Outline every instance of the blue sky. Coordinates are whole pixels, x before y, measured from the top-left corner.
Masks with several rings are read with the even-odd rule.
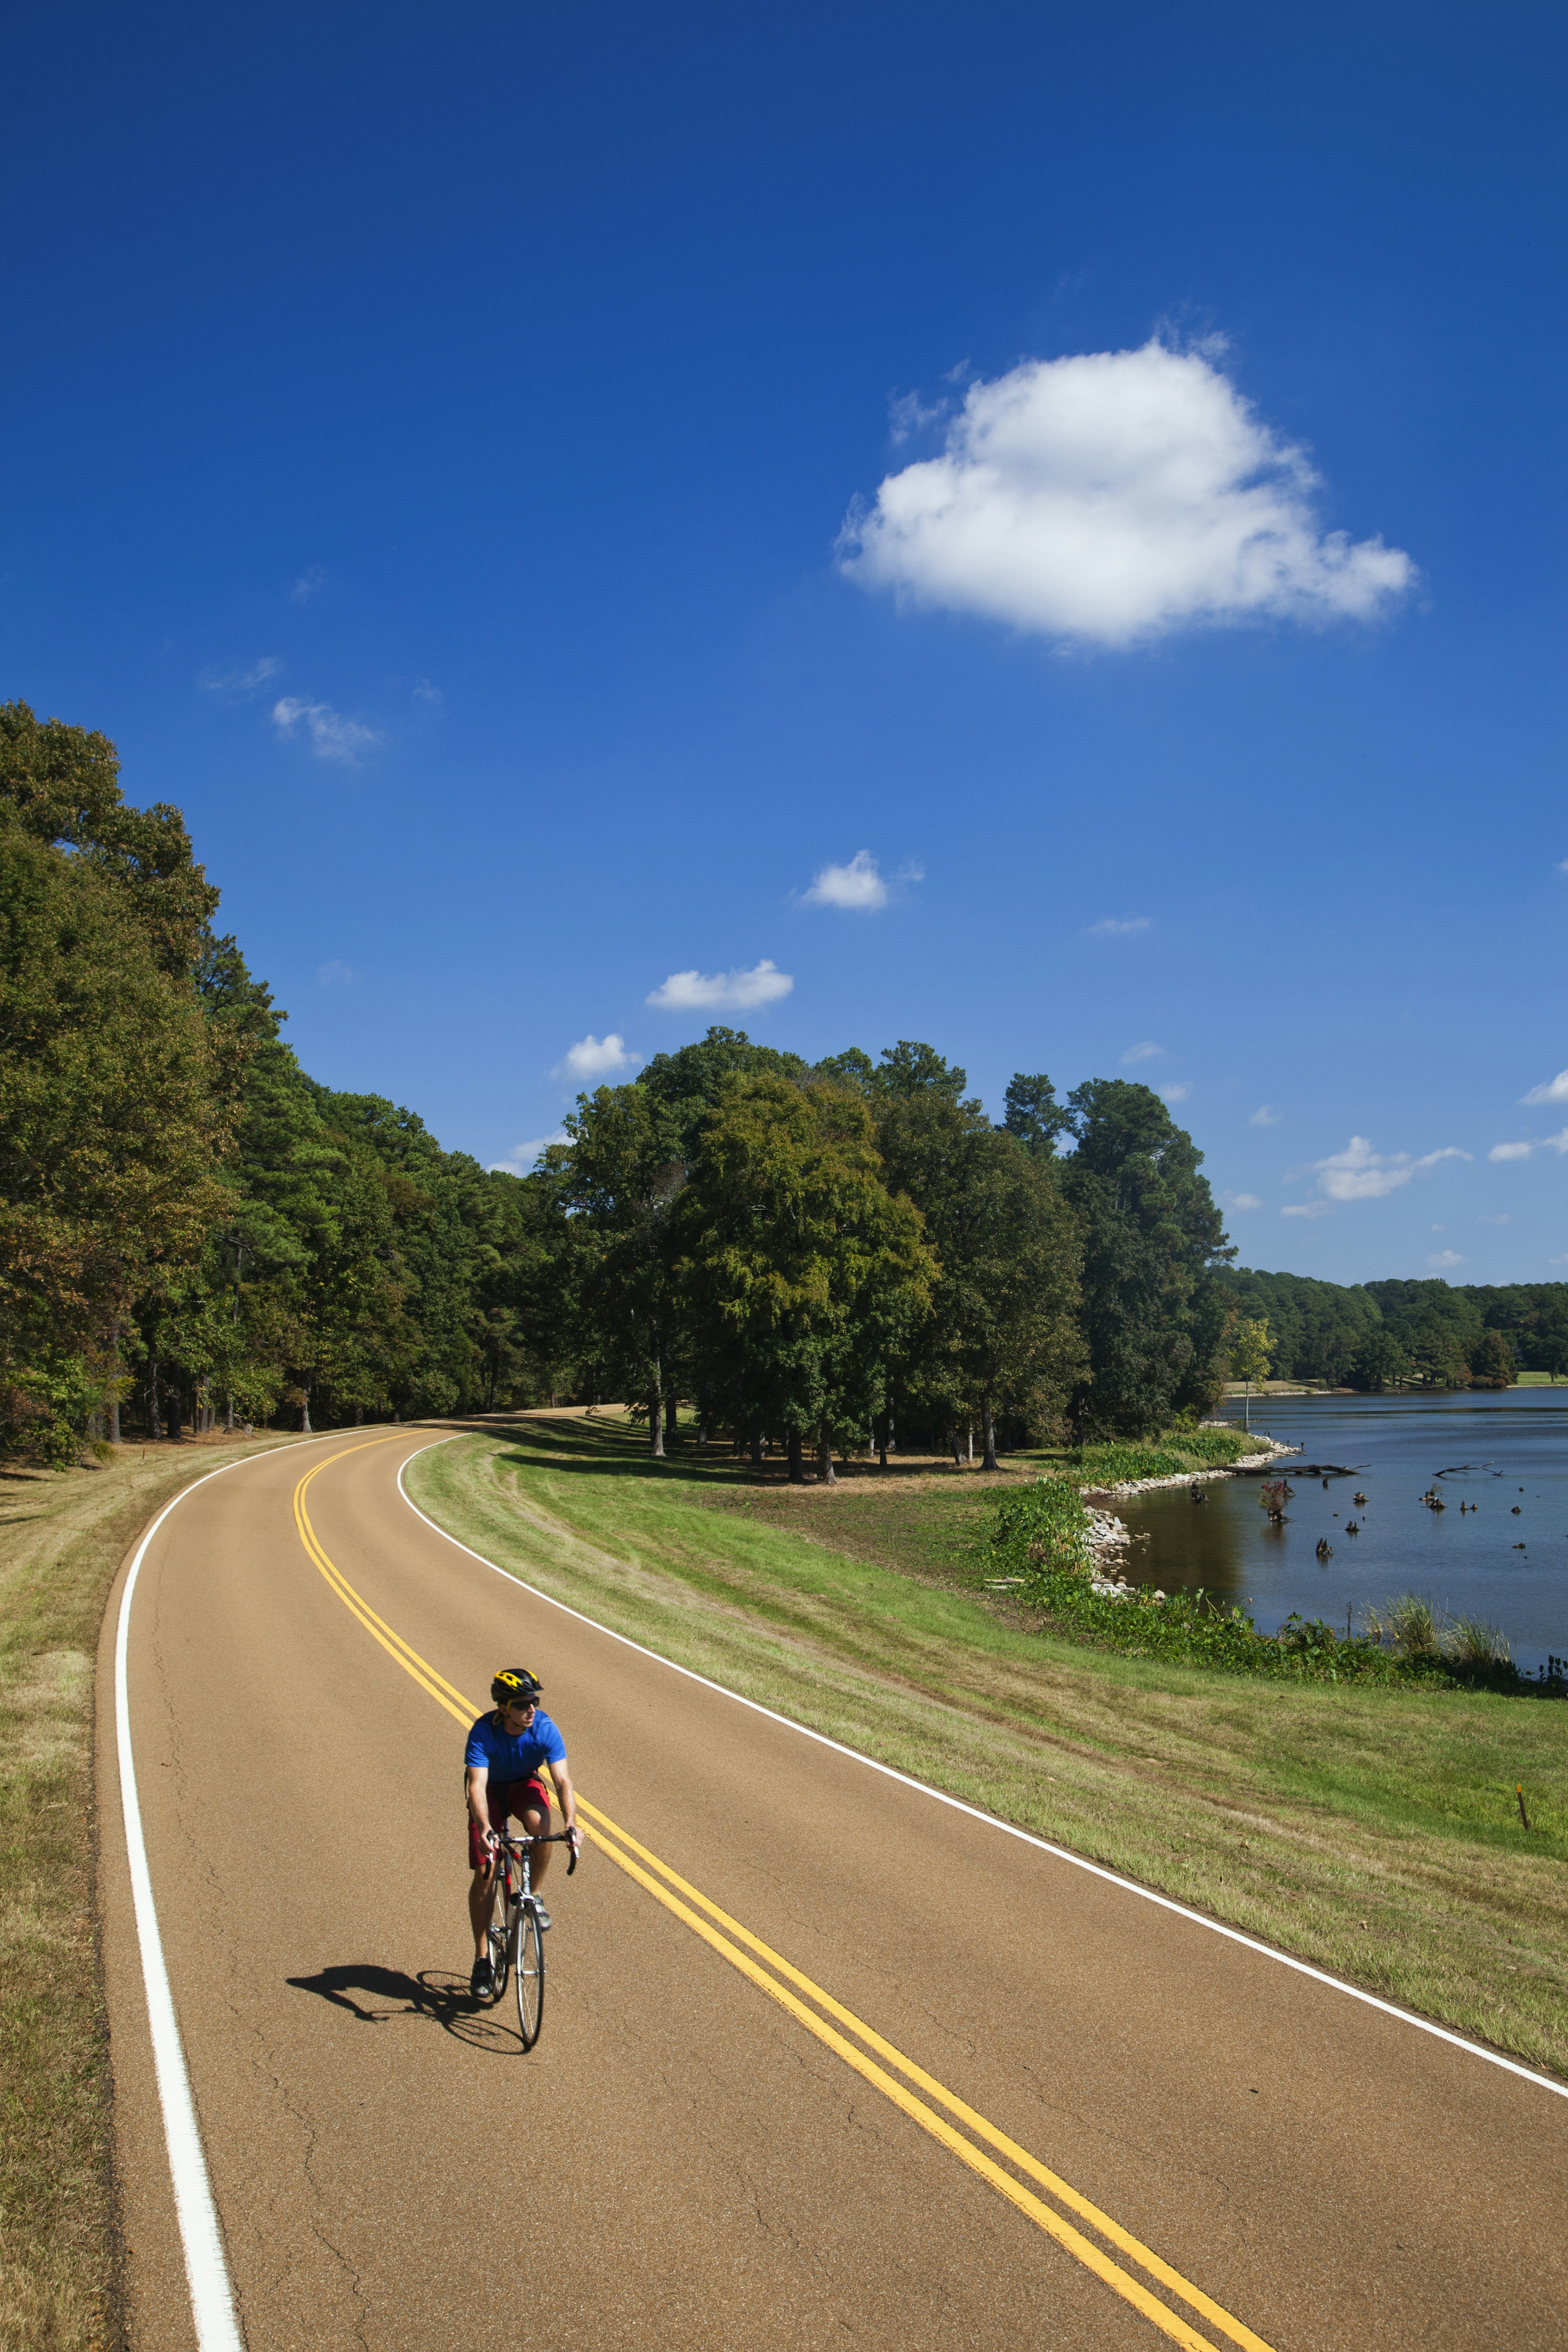
[[[131,798],[180,803],[253,968],[271,982],[314,1075],[408,1101],[444,1141],[494,1163],[553,1130],[578,1082],[729,1022],[809,1055],[920,1036],[961,1063],[996,1116],[1012,1070],[1146,1077],[1193,1129],[1246,1262],[1350,1279],[1438,1270],[1479,1282],[1568,1275],[1568,1031],[1562,1013],[1568,819],[1563,803],[1563,16],[1548,7],[826,8],[462,6],[119,10],[52,0],[0,17],[7,125],[0,691],[116,737]]]

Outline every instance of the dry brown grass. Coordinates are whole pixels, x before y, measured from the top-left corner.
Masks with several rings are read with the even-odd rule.
[[[121,1559],[146,1519],[179,1488],[239,1454],[286,1440],[126,1446],[108,1465],[52,1473],[0,1466],[0,2342],[5,2352],[99,2352],[118,2340],[107,2040],[94,1916],[93,1666],[103,1606]]]

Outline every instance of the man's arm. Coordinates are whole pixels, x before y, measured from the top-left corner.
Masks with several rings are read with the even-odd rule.
[[[561,1803],[564,1827],[570,1834],[574,1853],[580,1848],[581,1839],[576,1823],[574,1794],[566,1759],[563,1755],[559,1760],[548,1759],[548,1767]]]
[[[470,1766],[465,1769],[465,1788],[468,1809],[471,1819],[489,1838],[490,1832],[487,1800],[489,1766]]]

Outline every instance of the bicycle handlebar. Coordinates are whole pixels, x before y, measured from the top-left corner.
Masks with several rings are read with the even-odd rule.
[[[503,1844],[514,1852],[521,1852],[521,1848],[554,1843],[571,1843],[574,1833],[568,1831],[540,1836],[525,1835],[520,1838],[496,1832],[498,1844]],[[574,1844],[569,1860],[567,1874],[568,1877],[574,1874],[579,1858],[579,1849]]]

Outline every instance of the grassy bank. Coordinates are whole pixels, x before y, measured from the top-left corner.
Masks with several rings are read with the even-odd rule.
[[[10,2352],[87,2352],[112,2342],[114,2259],[110,2186],[108,2053],[94,1920],[91,1791],[94,1657],[106,1595],[125,1551],[151,1514],[184,1485],[241,1452],[264,1450],[264,1439],[249,1445],[128,1446],[109,1465],[83,1471],[0,1470],[0,2343]]]
[[[994,1513],[999,1481],[938,1468],[800,1488],[682,1453],[669,1465],[650,1464],[634,1434],[612,1422],[549,1421],[459,1440],[420,1457],[408,1479],[419,1506],[491,1559],[673,1659],[960,1796],[1457,2028],[1568,2077],[1568,1713],[1561,1705],[1467,1692],[1300,1686],[1086,1650],[1040,1630],[1031,1612],[984,1592],[988,1565],[974,1539]],[[1533,1827],[1525,1832],[1515,1806],[1514,1783],[1523,1782]]]

